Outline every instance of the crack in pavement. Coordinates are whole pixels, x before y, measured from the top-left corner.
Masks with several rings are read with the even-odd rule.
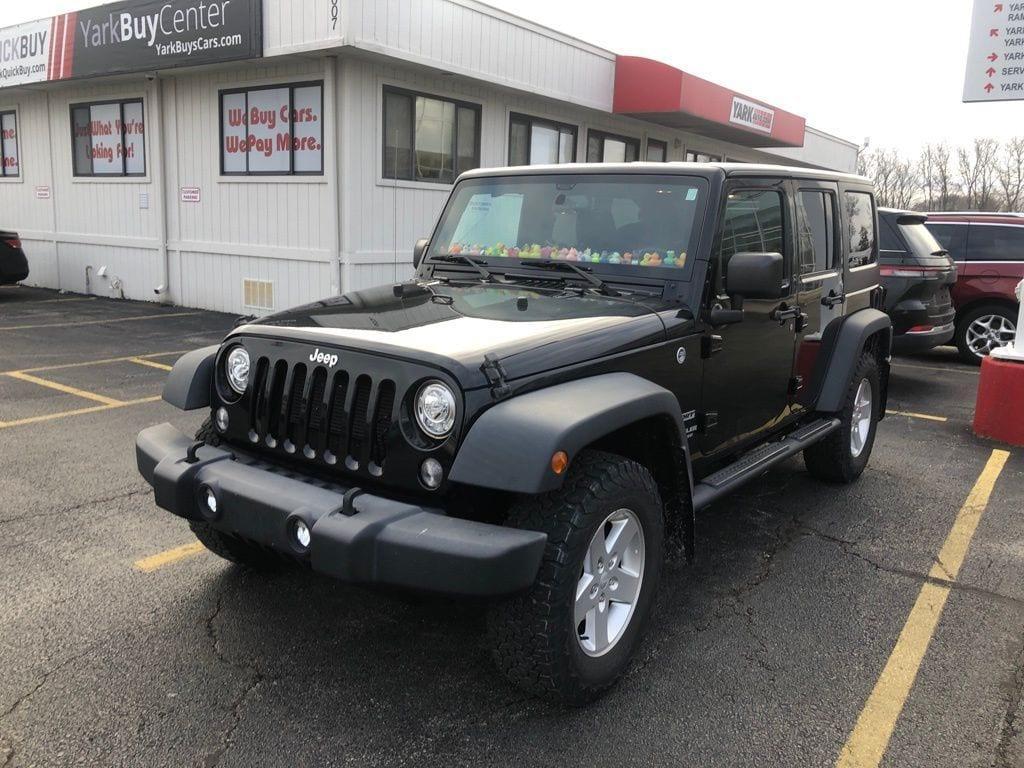
[[[233,661],[222,650],[220,637],[215,625],[223,608],[226,589],[218,591],[214,612],[205,621],[206,633],[211,642],[215,657],[223,664],[245,674],[249,679],[242,691],[234,698],[229,709],[231,720],[221,737],[221,745],[207,754],[203,760],[204,768],[213,768],[218,765],[233,744],[234,735],[241,721],[241,710],[247,698],[268,679],[255,664]]]
[[[147,485],[142,488],[138,488],[128,491],[122,491],[112,495],[96,499],[86,500],[68,507],[47,512],[21,515],[5,518],[0,518],[0,525],[44,517],[58,516],[78,511],[96,505],[129,498],[140,495],[146,495],[152,493],[152,489]]]
[[[999,740],[996,746],[995,765],[1001,768],[1014,768],[1014,756],[1009,753],[1014,739],[1020,735],[1021,727],[1017,722],[1017,714],[1024,700],[1024,647],[1022,647],[1016,658],[1013,679],[1009,682],[1010,693]]]

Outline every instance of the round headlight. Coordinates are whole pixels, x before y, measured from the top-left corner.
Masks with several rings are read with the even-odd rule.
[[[435,438],[441,438],[450,433],[454,425],[456,410],[455,396],[449,386],[437,381],[424,383],[417,395],[415,405],[415,414],[418,425],[428,435]]]
[[[244,393],[248,385],[250,366],[250,360],[248,352],[242,346],[236,346],[228,353],[225,363],[225,375],[230,388],[240,395]]]

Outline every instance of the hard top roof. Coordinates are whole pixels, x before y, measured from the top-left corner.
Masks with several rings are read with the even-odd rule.
[[[696,175],[708,176],[723,174],[727,177],[762,177],[766,176],[844,182],[871,186],[871,181],[865,177],[833,171],[783,165],[742,163],[699,163],[675,161],[670,162],[594,163],[574,163],[554,165],[538,165],[474,169],[464,173],[458,178],[465,179],[487,177],[568,174]]]

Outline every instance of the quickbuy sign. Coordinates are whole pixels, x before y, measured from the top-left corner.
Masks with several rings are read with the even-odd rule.
[[[259,57],[262,53],[261,0],[165,0],[154,2],[127,1],[65,14],[0,31],[0,87],[43,81],[153,70]]]

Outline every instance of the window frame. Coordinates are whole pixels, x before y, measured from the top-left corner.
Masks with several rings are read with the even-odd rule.
[[[633,143],[636,148],[636,157],[638,162],[641,156],[641,148],[642,144],[641,139],[590,128],[587,132],[587,149],[586,162],[591,162],[604,163],[603,157],[604,153],[604,142],[609,139],[622,142],[628,145]],[[591,137],[599,138],[602,142],[602,159],[592,161],[589,156],[589,144]],[[629,161],[623,161],[628,163]]]
[[[145,126],[148,122],[145,105],[145,100],[143,96],[138,96],[69,103],[69,124],[71,140],[71,154],[73,178],[88,179],[148,178],[149,169],[148,164],[148,144]],[[125,104],[140,104],[143,118],[143,135],[142,171],[130,173],[126,171],[126,158],[122,153],[121,162],[121,173],[80,173],[76,165],[75,140],[75,129],[74,114],[77,109],[89,108],[91,122],[91,107],[118,104],[121,126],[120,141],[123,147],[126,143],[124,112]]]
[[[713,154],[709,152],[704,152],[699,150],[687,149],[685,154],[686,162],[703,163],[715,163],[724,162],[724,156]],[[702,155],[708,158],[707,160],[701,160],[698,158]]]
[[[727,186],[724,192],[718,229],[716,233],[712,252],[713,278],[711,282],[711,293],[714,300],[726,297],[725,269],[723,263],[723,242],[728,206],[732,196],[739,193],[752,192],[765,193],[770,192],[778,195],[780,202],[780,216],[782,253],[784,269],[784,280],[791,282],[800,266],[793,261],[799,257],[794,251],[795,244],[791,233],[796,223],[795,201],[784,187],[772,183],[764,184],[737,182],[736,184]]]
[[[668,163],[668,143],[667,141],[655,138],[648,138],[646,143],[645,156],[645,162],[657,162]],[[651,145],[659,146],[662,150],[664,159],[660,161],[652,161],[649,156]]]
[[[0,179],[17,179],[21,178],[21,171],[22,161],[20,147],[18,140],[20,136],[19,117],[16,109],[4,109],[0,111]],[[3,118],[8,115],[13,115],[15,122],[15,132],[14,147],[16,155],[18,159],[18,169],[16,173],[9,173],[6,167],[3,163],[3,158],[7,157],[6,150],[6,141],[2,136],[2,124]]]
[[[482,105],[452,97],[385,84],[381,88],[380,177],[383,181],[452,186],[460,175],[457,169],[459,132],[458,125],[458,108],[468,108],[476,114],[474,137],[474,168],[482,168]],[[416,119],[415,100],[418,96],[452,104],[455,108],[455,129],[452,136],[453,177],[451,181],[416,177]],[[413,100],[410,112],[410,131],[412,163],[412,177],[398,176],[396,167],[394,175],[387,175],[387,97],[390,94],[406,96]]]
[[[312,177],[324,175],[325,159],[324,125],[327,115],[325,107],[323,79],[322,80],[293,81],[218,90],[219,175],[223,177],[235,178],[242,177],[289,177],[308,176]],[[289,152],[289,171],[249,171],[249,151],[245,152],[246,171],[226,171],[224,167],[225,139],[224,124],[224,97],[243,93],[246,97],[244,113],[246,128],[246,135],[248,135],[248,94],[255,91],[289,89],[289,115],[294,112],[294,91],[299,88],[319,87],[321,108],[320,171],[295,171],[294,166],[294,146]],[[291,136],[294,140],[294,130]]]
[[[577,157],[579,133],[579,126],[542,117],[535,117],[522,112],[509,112],[507,159],[508,165],[512,167],[528,167],[532,165],[529,161],[524,165],[512,165],[512,140],[511,136],[513,124],[517,122],[527,125],[528,139],[532,141],[532,127],[536,124],[556,130],[560,134],[565,129],[572,134],[572,159],[568,162],[575,162]],[[526,154],[530,154],[532,147],[528,145]],[[556,162],[560,165],[566,163]]]

